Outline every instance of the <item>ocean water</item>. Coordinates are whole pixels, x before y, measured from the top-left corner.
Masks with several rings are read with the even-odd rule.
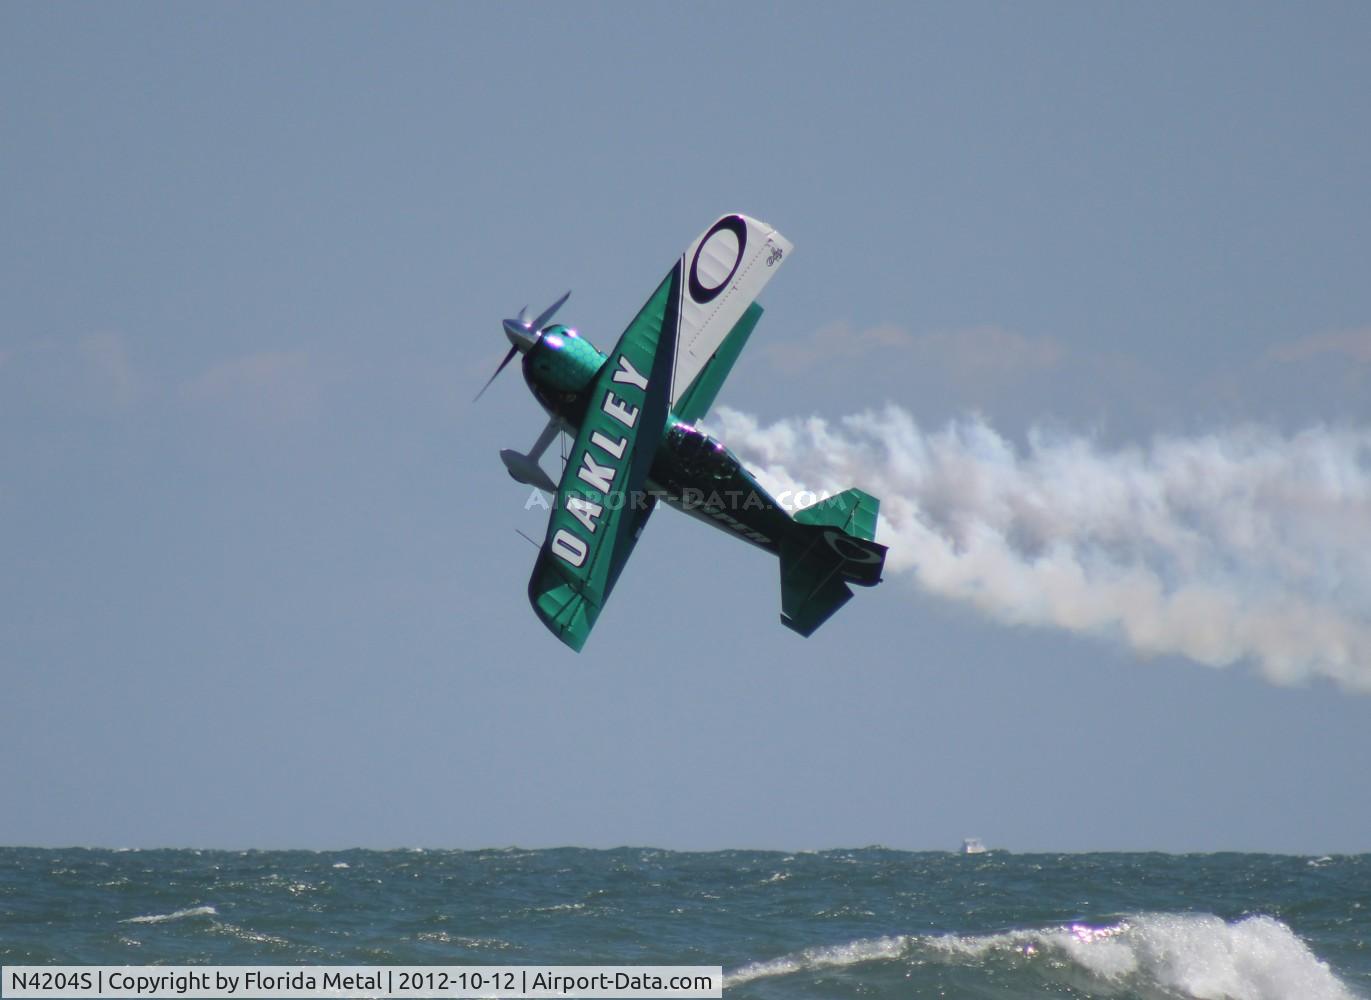
[[[1314,858],[1242,854],[1107,854],[1053,855],[913,853],[874,848],[804,853],[741,851],[686,853],[647,849],[304,851],[92,850],[0,849],[0,964],[722,964],[728,998],[1203,998],[1207,1000],[1371,1000],[1371,855]]]

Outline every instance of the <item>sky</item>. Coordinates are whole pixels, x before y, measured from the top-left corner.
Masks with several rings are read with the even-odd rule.
[[[1013,851],[1109,850],[1335,852],[1371,851],[1371,190],[1371,8],[1354,4],[73,5],[0,4],[0,738],[0,844],[205,847],[590,846],[955,849],[967,835]],[[570,653],[531,614],[524,590],[547,513],[504,473],[498,450],[531,446],[544,417],[515,372],[471,402],[507,347],[499,321],[574,290],[560,317],[606,351],[679,254],[721,213],[764,218],[796,245],[708,426],[773,480],[864,487],[883,496],[891,570],[807,641],[780,626],[776,561],[669,510],[655,516],[582,655]]]

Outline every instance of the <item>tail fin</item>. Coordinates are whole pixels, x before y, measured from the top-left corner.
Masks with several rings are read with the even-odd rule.
[[[874,540],[880,503],[878,499],[860,490],[853,488],[797,511],[793,517],[797,523],[838,527],[847,533],[868,541]]]
[[[873,542],[880,501],[855,488],[797,512],[793,517],[799,529],[781,544],[780,561],[783,624],[804,636],[809,636],[852,597],[848,583],[871,587],[880,581],[887,548]]]

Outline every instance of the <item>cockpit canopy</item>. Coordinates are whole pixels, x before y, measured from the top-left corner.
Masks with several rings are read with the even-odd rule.
[[[725,480],[734,476],[738,469],[738,463],[723,444],[689,424],[675,424],[667,434],[667,445],[678,466],[687,476],[697,479]]]

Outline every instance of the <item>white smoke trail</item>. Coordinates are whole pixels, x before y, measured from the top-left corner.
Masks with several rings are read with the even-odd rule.
[[[895,406],[838,420],[792,419],[765,426],[749,415],[722,407],[710,422],[768,488],[835,492],[855,485],[882,498],[880,541],[891,546],[887,570],[911,575],[927,592],[971,603],[1000,621],[1119,636],[1143,654],[1175,653],[1215,667],[1250,658],[1277,684],[1327,677],[1349,690],[1371,692],[1371,430],[1315,427],[1291,436],[1258,427],[1233,428],[1193,437],[1157,437],[1148,446],[1106,451],[1088,437],[1034,429],[1021,450],[977,417],[953,422],[938,431],[923,431],[907,412]]]

